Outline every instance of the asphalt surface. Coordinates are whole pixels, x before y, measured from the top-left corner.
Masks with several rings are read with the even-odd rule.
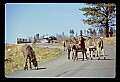
[[[97,60],[97,57],[94,57],[93,60],[86,60],[86,58],[83,62],[82,60],[82,56],[81,52],[79,52],[78,57],[79,57],[78,61],[73,61],[72,59],[68,60],[67,58],[67,54],[65,51],[65,54],[57,58],[50,60],[46,62],[44,62],[38,65],[38,70],[35,69],[31,70],[26,70],[28,71],[21,70],[5,76],[7,78],[115,78],[116,76],[116,46],[111,45],[108,45],[104,46],[104,48],[106,57],[105,61],[103,57],[101,54],[101,59],[99,60]],[[49,46],[46,44],[38,44],[36,45],[42,47],[57,48],[55,47],[62,49],[63,49],[63,46]]]

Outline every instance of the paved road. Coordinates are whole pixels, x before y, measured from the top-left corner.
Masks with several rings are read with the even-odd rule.
[[[50,61],[39,64],[39,68],[38,70],[34,70],[36,69],[26,71],[22,70],[16,72],[8,75],[4,77],[9,78],[49,78],[47,77],[52,78],[115,78],[116,74],[116,46],[113,46],[109,45],[104,47],[105,49],[106,60],[103,60],[103,57],[101,57],[101,60],[97,60],[96,56],[93,60],[88,60],[82,61],[82,55],[80,51],[79,54],[79,60],[77,61],[73,61],[72,59],[70,60],[67,59],[67,55],[65,51],[65,54],[55,59],[51,60]],[[45,47],[49,47],[46,45],[48,44],[37,44],[37,46]],[[63,49],[63,47],[59,46],[49,46],[50,48],[54,48],[55,47]]]

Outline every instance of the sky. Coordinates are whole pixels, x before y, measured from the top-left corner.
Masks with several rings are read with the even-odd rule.
[[[14,43],[14,40],[15,42],[17,38],[24,38],[28,39],[28,37],[35,37],[33,36],[39,33],[40,36],[48,34],[48,35],[53,36],[57,34],[62,34],[63,31],[65,35],[70,35],[69,31],[72,29],[75,31],[75,35],[77,32],[79,35],[81,29],[82,30],[87,29],[91,26],[89,26],[83,23],[82,19],[86,18],[83,14],[84,12],[79,10],[79,9],[84,7],[87,6],[83,3],[38,3],[40,4],[36,3],[6,3],[5,6],[5,43],[9,43],[10,44]]]

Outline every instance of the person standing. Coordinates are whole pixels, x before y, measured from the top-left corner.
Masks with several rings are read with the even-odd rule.
[[[83,59],[81,60],[84,60],[84,54],[85,54],[87,61],[88,59],[86,52],[85,45],[85,41],[84,43],[85,40],[81,34],[79,37],[79,44],[81,48],[81,51],[83,55]]]
[[[67,42],[63,41],[64,50],[65,52],[66,43]]]

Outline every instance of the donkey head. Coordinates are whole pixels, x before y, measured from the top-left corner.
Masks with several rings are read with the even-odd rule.
[[[37,62],[34,51],[33,52],[33,56],[32,60],[31,60],[34,66],[37,67],[38,66]]]
[[[32,59],[32,62],[35,67],[39,66],[38,65],[36,59]]]

